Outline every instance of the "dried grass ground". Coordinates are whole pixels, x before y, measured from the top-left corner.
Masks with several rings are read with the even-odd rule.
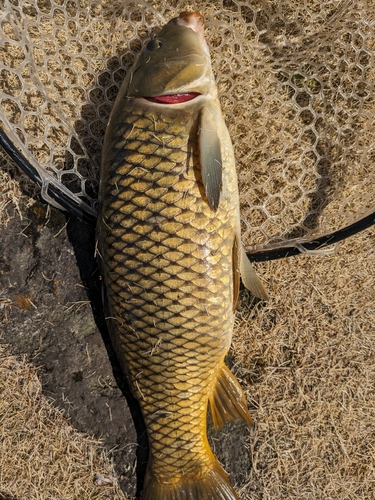
[[[110,487],[99,487],[94,480],[96,474],[109,478],[114,476],[113,466],[110,462],[106,453],[100,446],[99,442],[77,432],[58,409],[53,407],[51,403],[42,393],[42,387],[35,367],[9,354],[6,348],[3,344],[0,349],[0,498],[8,500],[60,499],[69,500],[77,499],[98,500],[118,500],[126,498],[115,483]]]
[[[374,282],[375,254],[374,250],[375,230],[370,229],[342,243],[335,255],[320,257],[302,256],[258,265],[259,272],[267,283],[270,299],[267,304],[255,303],[245,290],[241,295],[232,350],[233,369],[243,384],[256,424],[248,433],[247,445],[251,453],[253,465],[240,489],[241,498],[255,500],[295,499],[312,500],[370,500],[375,498],[375,364],[375,301]],[[110,470],[108,462],[100,462],[101,450],[97,451],[96,444],[73,430],[58,411],[52,408],[41,395],[41,388],[34,369],[2,351],[0,381],[1,462],[0,491],[17,499],[78,498],[122,498],[120,491],[101,489],[92,485],[93,472]]]
[[[254,406],[253,412],[257,425],[250,438],[253,466],[248,482],[243,489],[243,498],[264,499],[344,500],[375,499],[375,330],[374,253],[375,232],[373,228],[342,243],[335,255],[327,257],[299,257],[267,263],[263,268],[271,298],[266,306],[258,305],[252,310],[248,305],[248,297],[243,297],[239,311],[233,349],[237,363],[237,372],[246,387],[248,399]]]

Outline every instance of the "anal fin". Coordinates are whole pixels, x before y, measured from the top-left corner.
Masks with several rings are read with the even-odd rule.
[[[253,422],[247,406],[246,399],[242,389],[236,378],[225,364],[223,361],[219,372],[216,384],[209,398],[212,416],[215,429],[221,429],[226,421],[233,422],[238,419],[240,419],[251,425]]]

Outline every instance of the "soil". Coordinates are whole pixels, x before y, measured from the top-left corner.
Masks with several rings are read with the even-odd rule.
[[[137,495],[141,492],[148,453],[146,433],[138,405],[131,395],[110,344],[102,310],[100,277],[94,255],[95,247],[95,233],[94,228],[38,201],[29,209],[24,208],[22,221],[16,214],[5,228],[0,228],[0,292],[1,342],[11,345],[12,354],[24,356],[38,366],[44,392],[66,414],[76,429],[101,439],[105,447],[111,451],[122,490],[131,496]],[[229,474],[234,485],[242,485],[249,473],[251,464],[247,441],[249,432],[244,424],[239,422],[225,426],[224,432],[216,433],[209,424],[209,437],[213,450]]]

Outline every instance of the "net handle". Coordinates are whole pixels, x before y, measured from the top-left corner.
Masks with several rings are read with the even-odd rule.
[[[286,246],[265,250],[255,251],[247,253],[248,258],[252,261],[269,261],[294,256],[301,254],[310,255],[325,255],[331,253],[326,247],[333,245],[370,227],[375,224],[375,207],[373,207],[366,216],[355,222],[337,231],[321,236],[316,239],[308,240],[302,243],[294,241],[286,242]]]

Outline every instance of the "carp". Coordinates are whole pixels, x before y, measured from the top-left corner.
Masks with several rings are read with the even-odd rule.
[[[204,19],[198,12],[184,12],[169,22],[144,47],[125,79],[115,102],[106,131],[102,159],[97,230],[97,246],[105,293],[107,320],[112,343],[134,394],[139,402],[147,429],[150,451],[143,492],[143,500],[232,500],[238,498],[225,472],[210,449],[206,433],[207,412],[209,403],[215,427],[220,429],[226,421],[242,420],[252,423],[243,392],[237,380],[223,361],[230,347],[241,275],[244,285],[263,300],[268,295],[246,256],[241,244],[238,190],[233,147],[221,113],[207,44],[204,35]]]

